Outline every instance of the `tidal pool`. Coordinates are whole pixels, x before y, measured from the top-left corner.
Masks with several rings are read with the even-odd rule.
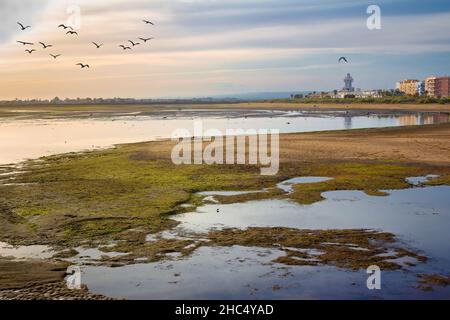
[[[175,130],[182,128],[193,132],[194,122],[202,119],[204,130],[217,129],[223,132],[227,129],[279,129],[281,133],[308,132],[316,131],[388,127],[407,125],[418,125],[445,122],[449,122],[449,115],[443,114],[409,114],[389,115],[371,114],[362,116],[360,112],[356,116],[340,112],[330,113],[322,113],[256,111],[246,113],[230,110],[210,111],[209,110],[169,113],[165,116],[161,115],[133,114],[113,114],[109,116],[79,117],[74,116],[68,117],[57,116],[49,117],[4,117],[0,119],[0,164],[7,164],[54,154],[74,152],[110,147],[115,144],[148,141],[170,137]]]
[[[450,275],[450,186],[441,186],[390,191],[390,195],[385,197],[370,196],[358,191],[336,191],[323,193],[325,200],[311,205],[300,205],[288,200],[266,200],[235,204],[208,204],[191,213],[184,214],[174,217],[181,223],[177,229],[179,234],[186,234],[230,227],[244,229],[252,226],[267,227],[284,227],[304,229],[371,229],[390,232],[396,235],[402,244],[428,257],[428,262],[407,267],[403,270],[382,272],[382,290],[369,291],[366,286],[367,275],[364,269],[356,272],[329,266],[289,266],[270,262],[275,258],[285,254],[280,250],[236,246],[230,247],[202,247],[186,258],[173,258],[166,261],[113,268],[88,266],[83,269],[83,280],[94,293],[136,299],[259,299],[408,299],[423,298],[444,299],[450,297],[450,287],[437,287],[431,292],[424,292],[414,287],[418,285],[417,275],[422,273]]]

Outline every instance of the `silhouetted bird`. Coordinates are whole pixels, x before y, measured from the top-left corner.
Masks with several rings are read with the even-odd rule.
[[[152,37],[150,38],[137,38],[140,40],[144,41],[144,43],[145,43],[150,40],[155,39]]]
[[[62,55],[60,54],[56,55],[50,54],[50,56],[54,58],[55,59],[56,59]]]
[[[65,33],[68,34],[74,35],[74,34],[78,36],[78,33],[75,31],[69,31]]]
[[[31,54],[35,51],[37,50],[33,49],[30,49],[32,50],[26,49],[25,51],[29,53],[30,54]]]
[[[133,50],[131,49],[133,48],[129,47],[123,45],[119,45],[119,47],[123,48],[123,50]]]
[[[102,45],[103,47],[103,44],[97,44],[96,42],[92,42],[92,44],[94,44],[98,50]]]
[[[133,47],[137,45],[140,45],[140,43],[136,43],[130,40],[127,41],[131,43]]]
[[[19,43],[23,45],[34,45],[34,43],[27,42],[21,41],[16,41]]]
[[[81,67],[82,69],[86,68],[90,68],[91,67],[87,64],[80,63],[76,64],[76,65]]]
[[[348,59],[347,61],[346,57],[340,57],[339,60],[339,62],[345,61],[343,62],[348,63]]]
[[[24,26],[22,23],[18,22],[17,23],[21,28],[22,32],[23,31],[27,29],[32,27],[30,26]]]
[[[154,25],[154,23],[148,20],[143,20],[143,22],[147,24]]]
[[[46,45],[45,43],[41,42],[38,43],[42,45],[44,49],[51,47],[53,46],[51,45]]]
[[[64,30],[68,29],[72,30],[74,29],[70,26],[67,26],[63,24],[61,24],[57,27],[59,28],[63,28]]]

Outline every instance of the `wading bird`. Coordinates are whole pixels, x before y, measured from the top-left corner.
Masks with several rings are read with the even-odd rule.
[[[74,35],[74,34],[78,36],[78,33],[75,31],[69,31],[65,33],[67,34]]]
[[[120,45],[118,46],[124,49],[122,50],[132,50],[132,48],[124,45]]]
[[[154,23],[148,20],[143,20],[143,22],[147,24],[154,25]]]
[[[146,42],[151,40],[155,38],[152,37],[150,38],[138,38],[139,40],[144,41],[145,44]]]
[[[34,43],[27,42],[21,41],[16,41],[19,43],[23,45],[34,45]]]
[[[339,59],[339,63],[343,61],[346,63],[348,63],[348,59],[347,61],[346,57],[340,57]]]
[[[42,45],[44,49],[51,47],[53,46],[51,45],[46,45],[45,43],[41,42],[38,43]]]
[[[140,45],[140,43],[136,43],[130,40],[127,41],[131,43],[133,47],[137,45]]]
[[[63,24],[61,24],[57,27],[59,28],[63,28],[64,30],[68,29],[72,30],[74,29],[70,26],[67,26]]]
[[[32,50],[26,49],[25,51],[30,54],[31,54],[35,51],[37,50],[34,49],[30,49]]]
[[[17,23],[21,28],[22,32],[23,31],[27,29],[32,27],[30,26],[24,26],[22,23],[18,22]]]
[[[50,54],[50,56],[54,58],[55,59],[56,59],[62,55],[60,54],[56,55]]]
[[[98,49],[104,45],[102,44],[97,44],[96,42],[92,42],[92,45],[93,43],[96,47]]]
[[[89,68],[91,67],[87,64],[79,63],[75,65],[82,67],[81,68],[81,69],[88,68]]]

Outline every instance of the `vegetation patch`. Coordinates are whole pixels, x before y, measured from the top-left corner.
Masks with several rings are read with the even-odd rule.
[[[418,274],[419,281],[419,285],[415,288],[417,288],[423,291],[431,291],[435,290],[433,288],[437,286],[444,287],[450,286],[450,276],[446,276],[435,274],[420,274],[419,276]]]
[[[208,245],[227,246],[235,245],[276,249],[283,251],[287,254],[272,261],[288,265],[329,265],[353,270],[364,269],[371,265],[377,265],[384,270],[394,270],[402,268],[394,259],[406,256],[422,260],[420,256],[404,248],[396,247],[396,242],[393,234],[368,230],[304,230],[285,228],[250,228],[246,230],[230,229],[219,231],[213,231],[208,234]],[[387,256],[388,252],[393,253]]]

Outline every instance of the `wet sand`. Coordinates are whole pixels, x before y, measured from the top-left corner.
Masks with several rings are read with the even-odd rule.
[[[432,104],[360,104],[356,103],[348,104],[324,104],[302,103],[274,102],[241,102],[239,103],[215,103],[187,104],[159,103],[143,105],[136,104],[130,105],[29,105],[7,106],[0,106],[0,118],[5,117],[18,116],[32,118],[36,118],[62,116],[70,118],[83,116],[87,117],[110,116],[126,113],[136,113],[144,115],[160,115],[169,114],[178,111],[189,111],[196,115],[207,112],[213,112],[223,110],[232,110],[240,114],[256,110],[295,111],[327,112],[344,111],[352,112],[354,114],[370,112],[378,113],[389,112],[407,113],[416,112],[450,112],[450,105]]]

